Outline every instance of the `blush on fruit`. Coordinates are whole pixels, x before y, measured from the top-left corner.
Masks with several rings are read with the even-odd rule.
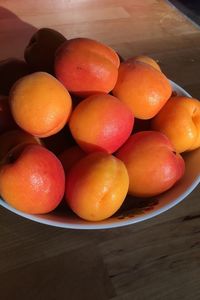
[[[124,162],[128,171],[130,183],[129,186],[129,194],[139,197],[148,197],[155,196],[169,189],[183,176],[185,169],[185,164],[183,159],[180,155],[175,153],[174,149],[169,140],[164,134],[154,131],[142,131],[144,132],[139,132],[131,136],[115,155]]]
[[[132,132],[134,121],[134,117],[132,113],[127,106],[116,98],[110,95],[102,93],[100,93],[89,97],[79,103],[72,113],[70,118],[69,125],[71,132],[74,138],[80,147],[86,152],[91,152],[99,150],[104,151],[111,153],[115,152],[128,138]]]
[[[21,145],[16,147],[9,152],[0,169],[0,194],[5,201],[13,207],[26,213],[33,214],[41,214],[50,212],[56,208],[63,198],[65,186],[65,176],[63,168],[57,157],[50,151],[39,145],[29,144],[31,145]]]
[[[76,38],[67,41],[57,50],[55,62],[55,72],[56,76],[70,92],[79,96],[88,96],[100,92],[109,93],[114,87],[116,83],[118,74],[118,69],[120,62],[118,55],[113,49],[97,41],[85,38]]]

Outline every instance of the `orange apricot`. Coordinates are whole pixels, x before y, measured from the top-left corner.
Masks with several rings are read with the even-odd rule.
[[[135,61],[142,62],[148,64],[153,67],[159,71],[161,71],[160,67],[156,61],[150,57],[148,56],[142,55],[138,55],[140,56],[136,56],[128,59],[127,62],[137,62]]]
[[[163,73],[157,70],[148,64],[136,61],[137,62],[127,62],[129,61],[120,64],[118,79],[112,93],[129,107],[136,118],[143,119],[149,119],[155,116],[161,108],[162,108],[169,98],[171,96],[172,90],[170,83]]]
[[[190,151],[200,147],[200,103],[197,99],[186,97],[180,96],[176,96],[170,98],[170,99],[161,110],[155,117],[151,122],[151,125],[154,130],[157,130],[165,134],[170,140],[177,152],[181,153],[185,151]]]
[[[86,156],[74,165],[71,169],[66,178],[66,200],[71,209],[79,216],[85,220],[94,221],[98,221],[103,220],[113,215],[121,206],[127,194],[129,182],[128,174],[124,163],[112,155],[101,152],[96,152]]]
[[[45,137],[58,133],[65,125],[71,112],[71,98],[68,92],[60,82],[56,78],[45,72],[37,72],[24,77],[18,81],[17,81],[11,91],[10,98],[10,105],[12,114],[17,124],[24,130],[33,135],[40,137]]]

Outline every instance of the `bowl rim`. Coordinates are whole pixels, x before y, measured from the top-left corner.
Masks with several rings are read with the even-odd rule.
[[[169,203],[164,205],[163,207],[159,208],[154,211],[145,213],[144,215],[135,216],[132,218],[126,218],[125,220],[121,220],[110,222],[106,224],[102,223],[94,222],[84,224],[80,224],[64,222],[53,220],[44,219],[37,215],[33,215],[22,212],[12,207],[0,198],[0,205],[10,211],[20,216],[32,221],[43,224],[61,228],[66,229],[91,230],[110,229],[117,228],[129,225],[138,223],[142,221],[145,221],[161,214],[165,212],[179,203],[184,199],[197,187],[200,182],[200,175],[198,175],[191,185],[186,189],[186,191],[176,198]],[[193,97],[181,87],[177,84],[171,80],[169,80],[172,87],[177,89],[182,92],[184,96]]]

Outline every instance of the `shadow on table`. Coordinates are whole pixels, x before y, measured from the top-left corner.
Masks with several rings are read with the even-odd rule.
[[[31,37],[37,30],[37,28],[25,22],[19,18],[16,14],[1,6],[0,7],[0,46],[1,44],[0,51],[0,60],[7,59],[5,58],[12,57],[23,58],[23,56],[24,50],[29,41]]]

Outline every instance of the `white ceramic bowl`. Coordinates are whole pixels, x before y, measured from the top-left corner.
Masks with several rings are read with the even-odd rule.
[[[119,227],[128,225],[143,221],[158,215],[166,211],[176,205],[189,195],[193,191],[200,181],[200,148],[196,150],[183,155],[184,157],[186,165],[186,171],[184,177],[174,186],[169,190],[161,195],[150,199],[135,199],[133,202],[130,196],[128,196],[122,208],[113,216],[103,221],[97,222],[93,222],[85,221],[79,218],[70,211],[66,209],[59,208],[51,213],[43,215],[32,215],[21,212],[12,207],[0,198],[0,205],[18,215],[36,222],[42,223],[48,225],[65,228],[80,229],[105,229]],[[191,97],[185,90],[173,82],[171,81],[172,89],[179,95],[183,95]]]

